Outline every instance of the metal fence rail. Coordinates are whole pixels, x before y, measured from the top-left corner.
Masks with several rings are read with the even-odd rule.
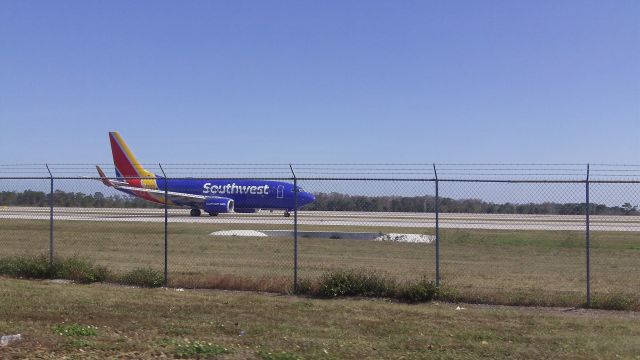
[[[352,174],[341,167],[289,167],[289,174],[276,176],[206,177],[221,180],[256,179],[289,181],[317,195],[317,202],[287,218],[278,213],[222,214],[217,217],[190,218],[186,211],[163,204],[153,205],[135,201],[100,183],[96,177],[58,176],[47,166],[48,176],[1,176],[0,186],[0,256],[47,253],[51,262],[55,256],[82,256],[120,271],[146,266],[163,270],[165,286],[220,287],[278,291],[297,289],[302,281],[313,281],[328,272],[349,268],[382,273],[401,281],[422,278],[432,279],[436,284],[459,292],[464,299],[504,302],[516,297],[536,303],[592,305],[592,294],[626,296],[640,304],[640,180],[635,179],[636,167],[628,169],[633,176],[613,179],[601,168],[595,179],[590,166],[579,179],[577,169],[555,166],[553,174],[575,178],[507,176],[510,167],[505,165],[489,176],[472,176],[487,173],[487,165],[478,170],[468,165],[431,166],[428,172],[423,164],[418,177],[415,170],[399,167]],[[346,240],[336,233],[379,233],[378,241]],[[431,239],[434,243],[400,241],[387,235],[397,233]],[[167,177],[163,165],[159,165],[164,181],[191,178]],[[235,235],[210,236],[217,231],[233,231]],[[453,177],[459,169],[465,169],[470,176]],[[393,171],[401,171],[401,176],[393,177]]]

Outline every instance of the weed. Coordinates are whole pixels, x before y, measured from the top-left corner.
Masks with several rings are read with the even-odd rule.
[[[406,283],[397,290],[396,297],[401,300],[410,303],[427,302],[432,300],[438,294],[438,289],[433,281],[428,281],[425,277],[423,279],[415,283]]]
[[[441,285],[438,289],[437,293],[435,297],[437,300],[455,303],[458,302],[464,302],[465,298],[457,289],[450,287]]]
[[[58,324],[53,327],[53,331],[59,335],[72,337],[83,336],[97,336],[96,326],[85,325],[75,324]]]
[[[194,356],[207,358],[230,353],[230,350],[224,347],[215,344],[202,342],[198,341],[188,341],[188,340],[183,343],[177,345],[175,352],[178,357],[194,357]]]
[[[19,256],[0,259],[0,274],[18,277],[43,279],[58,278],[73,280],[82,283],[101,282],[106,280],[108,276],[108,272],[106,268],[96,266],[85,260],[74,257],[66,259],[54,258],[52,264],[46,255],[39,255],[37,256]]]
[[[388,296],[393,294],[396,286],[395,282],[381,275],[374,272],[367,272],[364,270],[347,270],[345,271],[338,271],[326,274],[320,278],[317,291],[314,295],[329,298],[344,296],[384,297]]]
[[[106,280],[109,274],[108,270],[104,267],[96,266],[85,260],[75,257],[74,257],[63,260],[57,260],[54,266],[54,277],[73,280],[82,283],[102,282]]]
[[[51,278],[53,270],[49,265],[48,258],[44,255],[37,256],[17,256],[0,259],[0,274],[18,277],[43,279],[44,278]]]
[[[118,280],[119,283],[127,285],[132,285],[144,287],[159,287],[163,285],[164,281],[164,277],[161,272],[151,268],[137,268],[121,276]]]
[[[311,293],[312,291],[312,281],[308,279],[301,279],[298,281],[297,292],[293,289],[291,289],[291,293],[297,295],[306,295]]]

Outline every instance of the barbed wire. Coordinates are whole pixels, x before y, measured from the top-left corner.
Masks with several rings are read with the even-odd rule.
[[[269,177],[290,177],[292,167],[298,176],[311,177],[332,177],[365,178],[386,177],[402,179],[431,177],[435,175],[434,169],[439,176],[456,177],[467,180],[476,178],[480,180],[493,179],[507,180],[511,178],[518,180],[525,178],[557,180],[561,179],[581,180],[587,176],[587,165],[592,179],[625,180],[640,178],[640,165],[630,164],[601,163],[595,164],[557,163],[430,163],[258,163],[171,163],[164,164],[144,163],[139,165],[161,175],[160,166],[163,167],[169,177],[206,177],[245,176],[249,175],[254,178]],[[96,175],[95,165],[102,167],[105,172],[115,173],[115,166],[111,163],[88,164],[84,163],[53,163],[48,165],[54,176],[83,177]],[[50,176],[45,164],[26,163],[24,164],[12,163],[10,164],[0,164],[0,177],[14,177],[38,175]]]

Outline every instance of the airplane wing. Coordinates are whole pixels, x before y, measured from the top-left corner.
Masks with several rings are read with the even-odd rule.
[[[132,186],[129,183],[108,178],[99,166],[96,166],[102,182],[107,186],[112,187],[118,190],[123,190],[127,192],[132,192],[154,194],[164,196],[165,192],[164,190],[143,188]],[[174,203],[188,205],[198,205],[203,204],[208,199],[215,198],[217,197],[190,194],[177,192],[167,191],[166,194],[168,200]]]
[[[208,199],[214,198],[216,197],[209,196],[197,195],[177,192],[167,191],[166,193],[168,200],[178,203],[193,204],[191,203],[199,204],[203,203]],[[136,192],[140,192],[153,194],[165,196],[165,191],[163,190],[134,187],[128,185],[126,186],[114,186],[114,188],[124,190]]]

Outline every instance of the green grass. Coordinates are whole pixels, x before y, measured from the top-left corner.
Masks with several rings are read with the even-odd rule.
[[[443,290],[447,299],[500,304],[579,306],[585,302],[585,262],[584,233],[574,231],[467,230],[442,229],[441,268]],[[211,237],[209,232],[225,229],[286,229],[287,225],[241,224],[218,224],[213,218],[210,223],[187,224],[169,223],[169,282],[172,287],[202,287],[287,292],[291,290],[293,274],[293,240],[284,238]],[[316,280],[328,272],[356,269],[365,269],[386,274],[398,281],[435,280],[435,245],[301,238],[298,245],[299,279]],[[121,273],[144,267],[163,269],[164,227],[163,223],[55,221],[56,254],[66,257],[78,256]],[[611,232],[593,232],[592,237],[591,261],[592,293],[595,306],[623,307],[640,310],[640,239],[637,233]],[[0,219],[0,256],[31,254],[40,254],[48,250],[49,225],[47,221]],[[301,226],[301,230],[316,230],[433,233],[433,229],[402,228]]]
[[[58,334],[62,336],[74,337],[79,336],[97,336],[96,326],[94,326],[75,324],[58,324],[52,327],[53,332]]]
[[[222,346],[210,343],[199,341],[191,341],[187,340],[182,343],[177,343],[175,353],[179,358],[191,358],[195,357],[202,358],[211,358],[216,357],[220,355],[230,353],[229,349]]]
[[[23,340],[0,349],[0,358],[153,358],[172,357],[235,359],[422,359],[427,358],[450,359],[538,359],[542,358],[563,359],[609,358],[637,359],[640,352],[640,313],[596,310],[572,310],[553,308],[526,308],[464,304],[433,303],[412,305],[381,300],[344,299],[324,300],[245,292],[134,288],[103,284],[81,285],[0,278],[0,334],[22,334]],[[78,334],[70,336],[61,335],[53,329],[57,326]],[[85,329],[95,329],[95,335],[80,335]]]

